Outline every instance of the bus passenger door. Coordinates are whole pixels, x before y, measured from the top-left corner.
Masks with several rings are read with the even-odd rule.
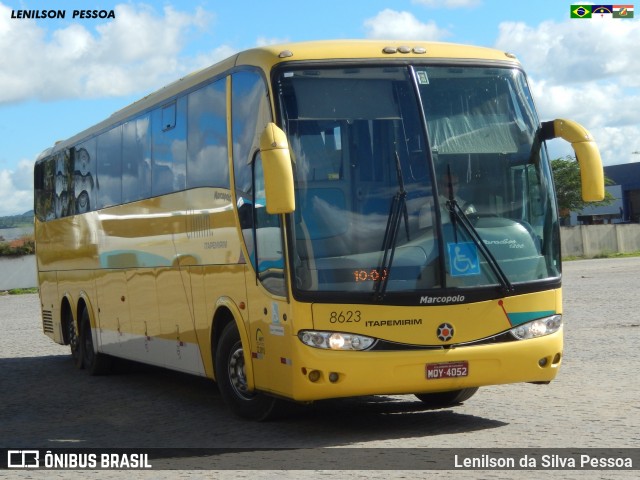
[[[291,380],[291,344],[292,327],[290,323],[289,305],[286,299],[286,290],[284,266],[284,252],[280,219],[279,215],[267,213],[264,191],[264,180],[260,153],[253,163],[253,191],[239,199],[239,212],[243,235],[249,256],[252,269],[247,269],[246,283],[249,314],[249,333],[255,385],[258,389],[286,395],[290,392]]]

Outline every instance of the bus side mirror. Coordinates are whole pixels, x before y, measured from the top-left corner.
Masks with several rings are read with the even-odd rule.
[[[604,174],[599,150],[593,138],[588,130],[576,122],[564,119],[555,119],[557,120],[542,123],[542,139],[546,140],[559,137],[570,143],[573,148],[580,167],[581,177],[582,195],[583,201],[590,202],[600,201],[604,199],[605,192],[604,187]]]
[[[260,149],[264,174],[266,205],[267,213],[272,214],[292,213],[295,209],[294,183],[291,157],[288,143],[285,133],[273,123],[269,122],[263,132],[260,139]]]

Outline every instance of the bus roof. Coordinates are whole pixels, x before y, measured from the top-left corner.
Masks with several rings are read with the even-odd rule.
[[[238,60],[237,64],[262,64],[266,66],[272,66],[283,61],[326,60],[371,59],[381,59],[385,58],[397,60],[401,58],[489,60],[497,61],[514,60],[515,56],[498,50],[484,47],[438,42],[394,40],[327,40],[321,41],[306,42],[263,46],[241,52],[237,55]]]
[[[332,61],[361,60],[365,59],[397,61],[406,59],[470,61],[476,60],[494,62],[507,62],[518,65],[515,55],[491,48],[439,42],[395,40],[327,40],[262,46],[240,52],[220,62],[189,74],[173,82],[113,113],[110,117],[64,141],[60,141],[40,154],[38,160],[42,159],[57,151],[63,150],[112,126],[120,124],[162,102],[173,98],[181,92],[192,88],[237,66],[256,66],[268,73],[275,65],[287,62],[314,61]]]

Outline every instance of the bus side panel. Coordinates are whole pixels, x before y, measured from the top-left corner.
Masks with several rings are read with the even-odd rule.
[[[165,344],[164,362],[166,367],[176,370],[199,375],[204,375],[204,369],[194,327],[191,290],[188,268],[184,266],[184,273],[178,267],[167,268],[156,268],[156,282],[157,296],[161,303],[159,310],[159,319],[160,329],[159,336]]]
[[[208,307],[204,285],[205,271],[205,267],[199,266],[190,266],[188,268],[190,279],[193,305],[194,325],[194,337],[197,341],[202,361],[205,377],[214,379],[213,365],[211,353],[211,332],[213,313]]]
[[[99,350],[103,352],[117,356],[123,356],[121,351],[125,346],[121,344],[124,340],[123,333],[129,330],[129,306],[127,302],[128,295],[127,291],[126,276],[124,270],[106,269],[96,272],[97,305],[93,307],[97,307],[96,327],[98,328]]]
[[[128,343],[131,347],[127,349],[127,354],[138,361],[145,363],[158,365],[161,352],[157,351],[158,344],[152,340],[151,335],[155,335],[161,331],[158,327],[159,309],[158,297],[156,289],[156,276],[155,269],[147,268],[127,269],[127,290],[129,294],[130,322],[130,339]]]

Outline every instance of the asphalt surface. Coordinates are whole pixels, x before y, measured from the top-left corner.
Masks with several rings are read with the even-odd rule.
[[[113,375],[93,378],[73,366],[67,348],[54,343],[42,333],[38,295],[0,296],[0,448],[241,448],[250,450],[276,448],[309,449],[310,458],[336,448],[356,459],[358,452],[394,452],[390,449],[457,448],[569,448],[577,452],[592,448],[637,448],[640,444],[640,414],[638,372],[640,365],[640,258],[575,261],[564,263],[564,296],[565,350],[562,368],[557,379],[547,386],[523,384],[485,387],[461,406],[442,410],[425,410],[413,396],[373,397],[319,402],[311,406],[292,408],[287,417],[273,422],[251,423],[229,415],[215,386],[207,380],[131,363],[120,364]],[[418,471],[410,469],[375,470],[323,469],[315,461],[309,471],[298,461],[265,470],[243,470],[240,459],[234,470],[210,471],[199,470],[107,471],[96,472],[52,471],[0,471],[0,478],[316,478],[577,478],[637,478],[638,471],[581,470],[493,471]],[[159,464],[171,469],[170,458]]]

